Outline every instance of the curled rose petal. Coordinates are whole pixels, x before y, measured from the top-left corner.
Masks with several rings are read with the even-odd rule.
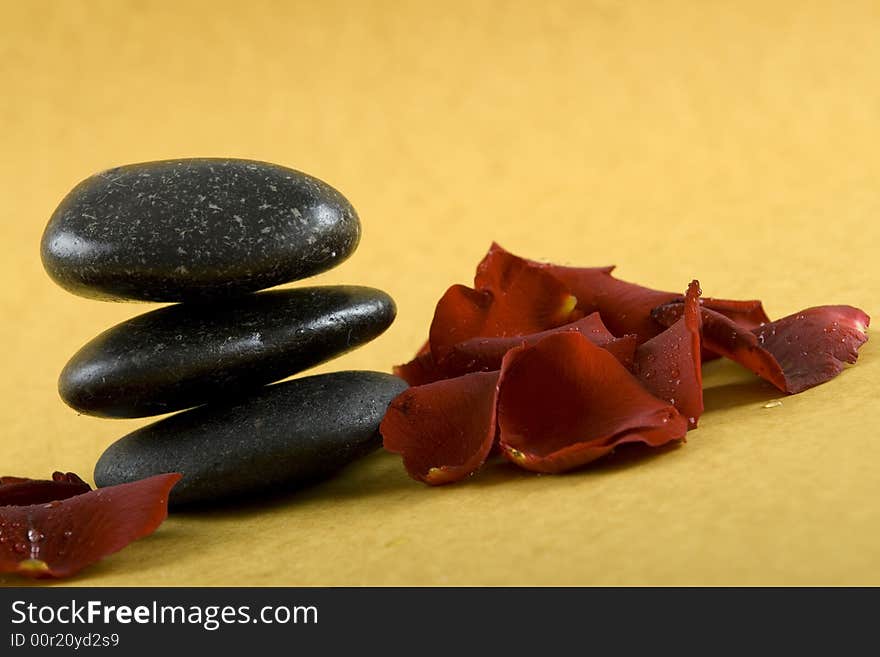
[[[701,319],[699,282],[695,280],[690,285],[686,294],[682,317],[661,333],[638,347],[635,359],[634,372],[645,388],[657,397],[675,406],[682,415],[688,419],[689,428],[695,428],[703,410],[701,349]]]
[[[569,322],[577,301],[563,284],[551,275],[517,257],[504,253],[489,255],[481,264],[475,279],[477,290],[460,285],[451,286],[437,304],[429,334],[430,350],[436,360],[442,360],[452,346],[470,338],[526,335],[543,331]]]
[[[711,298],[703,298],[700,302],[703,307],[717,312],[742,327],[750,330],[758,327],[770,321],[764,309],[761,301],[757,300],[740,301]],[[702,354],[702,362],[717,359],[720,355],[709,349],[703,343]],[[674,302],[684,302],[683,297]]]
[[[11,505],[27,505],[44,503],[64,499],[90,491],[90,486],[74,473],[64,473],[56,471],[52,476],[52,480],[38,480],[26,478],[5,476],[0,477],[0,507]]]
[[[550,291],[559,289],[553,281],[555,277],[548,272],[540,273],[544,269],[553,267],[514,255],[506,250],[497,243],[493,242],[483,259],[478,263],[474,280],[475,289],[490,291],[494,294],[503,293],[516,296],[525,296],[533,294],[545,294]],[[607,274],[614,270],[613,266],[586,268],[584,271]]]
[[[418,353],[415,358],[407,363],[393,367],[393,374],[401,378],[411,386],[418,386],[422,385],[446,378],[443,372],[437,365],[430,351]]]
[[[759,346],[757,338],[752,332],[743,328],[728,318],[713,310],[703,307],[701,311],[702,331],[702,345],[723,356],[735,361],[748,368],[762,378],[772,383],[781,390],[786,391],[785,378],[780,366],[773,356]],[[679,320],[683,313],[684,303],[669,303],[654,310],[654,316],[660,323],[671,325]]]
[[[599,312],[606,326],[614,335],[636,334],[639,344],[660,333],[664,329],[651,318],[651,310],[658,306],[681,298],[680,293],[670,293],[653,290],[614,278],[611,274],[613,267],[570,267],[524,259],[509,253],[495,242],[480,267],[485,270],[489,265],[502,261],[502,256],[508,261],[518,261],[519,267],[532,267],[550,274],[563,284],[577,300],[577,309],[586,314]]]
[[[862,310],[849,306],[822,306],[810,308],[752,330],[760,346],[775,357],[785,375],[787,393],[796,393],[820,384],[836,376],[843,370],[845,363],[856,363],[858,356],[858,350],[867,339],[867,328],[871,320]]]
[[[737,324],[749,330],[759,327],[771,321],[764,310],[761,300],[753,300],[739,301],[711,298],[703,298],[700,303],[705,307],[720,313]]]
[[[151,534],[166,518],[168,493],[182,475],[173,472],[134,482],[98,489],[61,500],[24,506],[5,506],[0,509],[0,573],[16,573],[30,577],[66,577],[115,552],[137,539]]]
[[[635,441],[655,446],[684,438],[688,423],[674,408],[653,396],[610,354],[577,333],[559,333],[546,338],[535,346],[518,348],[506,354],[499,382],[498,417],[500,447],[506,458],[524,468],[540,472],[558,473],[584,465],[612,451],[618,445]]]
[[[599,312],[606,326],[614,335],[636,334],[640,344],[658,335],[664,328],[652,318],[652,310],[658,306],[683,301],[681,293],[659,291],[619,279],[611,275],[612,267],[569,267],[523,259],[509,253],[494,242],[489,252],[494,258],[487,257],[480,266],[485,269],[487,264],[500,260],[500,254],[504,254],[508,260],[520,260],[520,266],[531,266],[552,274],[577,298],[577,309],[585,314]],[[703,305],[713,309],[750,329],[769,321],[760,301],[740,301],[720,299],[704,299]]]
[[[867,329],[870,319],[862,310],[849,306],[821,306],[805,310],[749,331],[722,315],[710,309],[702,308],[703,342],[708,348],[743,365],[784,392],[794,394],[825,382],[839,374],[846,363],[856,363],[858,349],[867,339]],[[684,306],[678,302],[655,309],[655,318],[662,323],[673,323],[681,315]]]
[[[496,389],[499,376],[497,372],[485,373],[479,372],[407,389],[392,401],[380,426],[385,449],[402,455],[405,466],[411,477],[433,485],[444,484],[463,479],[477,470],[488,456],[496,437]]]
[[[607,273],[590,269],[550,266],[549,270],[567,286],[578,299],[584,312],[598,311],[611,332],[617,335],[636,334],[640,344],[659,334],[664,329],[651,318],[651,309],[681,296],[676,294],[657,291],[618,279]]]
[[[524,258],[515,255],[505,249],[497,242],[493,242],[483,259],[478,265],[475,277],[475,286],[479,289],[495,289],[503,279],[506,271],[525,267],[541,269],[553,269],[559,266],[548,263]],[[580,268],[584,272],[600,274],[610,274],[616,267],[612,265],[587,268]]]
[[[603,344],[594,343],[614,356],[628,371],[632,371],[634,366],[635,354],[637,346],[637,336],[633,334],[625,335],[619,338],[615,338],[608,342]]]
[[[598,346],[602,346],[612,353],[628,368],[632,366],[635,347],[635,336],[616,337],[608,331],[597,312],[571,323],[549,330],[529,335],[510,337],[472,338],[452,346],[438,367],[448,378],[476,371],[491,371],[500,369],[504,355],[511,349],[524,345],[534,345],[549,335],[564,332],[578,332]]]

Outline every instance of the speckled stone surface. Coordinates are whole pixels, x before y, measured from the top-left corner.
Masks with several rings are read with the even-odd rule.
[[[325,286],[263,292],[218,304],[179,304],[142,314],[107,330],[80,349],[66,365],[59,379],[59,392],[66,403],[82,413],[107,417],[137,417],[160,414],[246,393],[248,389],[276,381],[366,343],[383,332],[395,320],[394,301],[381,290],[354,286]]]
[[[161,420],[129,434],[110,446],[99,459],[94,474],[98,486],[114,485],[166,472],[181,472],[184,476],[171,492],[170,503],[175,506],[212,503],[243,499],[257,493],[291,490],[321,479],[381,446],[379,424],[390,401],[406,388],[405,381],[388,374],[364,371],[348,371],[303,378],[266,387],[249,397],[232,404],[203,406]]]
[[[360,222],[353,208],[338,191],[312,176],[273,164],[237,159],[183,159],[134,164],[107,170],[82,181],[63,199],[49,221],[42,238],[41,253],[45,269],[60,286],[78,295],[105,300],[183,301],[200,300],[255,291],[302,278],[330,269],[353,253],[360,239]]]

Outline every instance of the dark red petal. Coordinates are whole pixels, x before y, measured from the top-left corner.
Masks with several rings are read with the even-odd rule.
[[[862,310],[849,306],[821,306],[811,308],[775,321],[753,330],[759,345],[773,356],[781,367],[785,377],[787,393],[797,393],[822,383],[838,375],[843,369],[845,363],[855,363],[858,357],[858,350],[867,339],[867,328],[871,320]]]
[[[610,353],[630,372],[633,370],[636,350],[637,346],[637,335],[631,334],[619,338],[615,338],[605,344],[597,345]]]
[[[541,269],[550,269],[559,268],[560,266],[545,262],[527,259],[515,255],[505,249],[496,242],[493,242],[483,260],[478,265],[474,284],[478,288],[491,288],[493,280],[497,280],[499,271],[502,263],[508,263],[512,260],[516,260],[523,264]],[[608,274],[615,270],[615,265],[586,268],[577,268],[583,271]]]
[[[629,367],[632,363],[635,344],[633,336],[618,339],[608,331],[597,312],[576,321],[547,331],[529,335],[510,337],[484,337],[472,338],[452,346],[439,366],[448,378],[476,371],[492,371],[500,369],[503,357],[511,349],[519,346],[536,344],[549,335],[562,332],[578,332],[595,344],[605,347]]]
[[[475,290],[463,285],[456,284],[450,287],[438,301],[429,331],[429,350],[436,356],[444,355],[451,345],[481,334],[492,304],[492,297],[489,293]]]
[[[657,291],[618,279],[607,273],[591,269],[552,266],[547,269],[567,286],[578,299],[580,308],[587,312],[598,311],[610,331],[616,335],[637,334],[639,343],[643,343],[661,332],[664,329],[651,318],[651,310],[659,305],[667,303],[676,298],[680,298],[680,294]]]
[[[489,253],[497,259],[499,253],[550,273],[562,282],[578,300],[577,308],[586,314],[598,311],[609,330],[616,335],[637,334],[639,345],[659,334],[665,328],[652,319],[651,311],[658,306],[670,303],[683,301],[682,294],[655,290],[615,278],[611,274],[613,267],[580,268],[563,266],[522,259],[507,252],[494,243]],[[750,329],[769,321],[759,300],[739,301],[713,298],[703,300],[703,305],[715,310]]]
[[[52,480],[38,480],[26,478],[7,476],[0,477],[0,506],[19,505],[32,505],[61,500],[85,493],[91,490],[90,486],[74,473],[54,472]]]
[[[756,336],[725,316],[703,306],[701,310],[702,330],[702,346],[741,364],[782,390],[786,391],[785,377],[776,359],[768,352],[760,347]],[[672,325],[682,317],[684,307],[683,303],[669,303],[654,310],[654,317],[663,324]]]
[[[437,365],[430,351],[424,352],[420,351],[413,360],[407,363],[393,367],[393,373],[404,380],[411,386],[418,386],[433,382],[447,377]]]
[[[531,287],[540,291],[540,284],[552,285],[545,279],[535,274],[535,270],[554,269],[554,265],[526,259],[512,254],[497,243],[493,242],[483,260],[478,264],[474,281],[474,287],[479,290],[488,290],[496,293],[501,290],[514,291],[520,286]],[[607,274],[614,270],[613,266],[585,268],[584,271]]]
[[[56,482],[75,483],[75,484],[88,485],[83,479],[73,472],[69,472],[65,473],[60,471],[54,471],[52,475],[52,480]]]
[[[549,336],[533,347],[523,347],[510,351],[505,357],[499,382],[498,413],[501,449],[508,459],[529,470],[552,473],[565,471],[593,461],[622,443],[641,442],[655,446],[683,438],[687,429],[687,422],[674,408],[653,396],[610,354],[577,333],[561,333]]]
[[[700,303],[705,307],[720,313],[746,329],[756,328],[770,321],[760,300],[749,300],[741,301],[711,298],[703,298]],[[720,356],[703,345],[702,354],[702,361],[704,362],[716,359]],[[675,301],[683,301],[682,298]]]
[[[500,259],[502,253],[507,259],[513,259],[551,274],[561,282],[577,299],[577,308],[586,314],[599,312],[606,326],[614,335],[636,334],[639,344],[660,333],[663,327],[657,325],[650,315],[652,308],[681,298],[680,294],[653,290],[614,278],[610,273],[615,267],[570,267],[522,259],[507,252],[498,245],[493,244],[484,263],[490,260]]]
[[[484,263],[492,256],[499,259],[501,254],[510,259],[514,259],[553,275],[577,298],[577,308],[586,314],[599,312],[606,326],[614,335],[636,334],[639,343],[644,342],[658,334],[664,329],[651,318],[651,309],[682,298],[680,294],[653,290],[615,278],[610,274],[614,267],[601,267],[587,268],[563,266],[521,259],[505,251],[494,243]]]
[[[741,326],[751,330],[771,321],[764,310],[761,300],[738,301],[712,298],[703,298],[700,303],[705,307],[720,313]]]
[[[474,290],[461,285],[453,285],[438,302],[429,335],[431,352],[438,361],[443,359],[453,345],[471,338],[526,335],[543,331],[568,322],[577,302],[565,286],[548,273],[529,265],[522,259],[500,253],[486,257],[480,267],[476,278],[478,290]]]
[[[392,401],[380,426],[385,449],[402,455],[405,466],[411,477],[433,485],[444,484],[463,479],[477,470],[485,460],[494,442],[496,434],[496,418],[495,413],[498,372],[479,372],[407,389]]]
[[[0,572],[15,573],[30,577],[66,577],[112,553],[116,552],[135,540],[153,532],[167,516],[168,492],[182,476],[177,473],[159,475],[135,482],[93,490],[67,499],[44,504],[0,508]]]
[[[687,420],[690,428],[695,428],[703,410],[701,351],[701,322],[699,282],[695,280],[690,284],[685,299],[683,317],[657,336],[639,346],[636,352],[634,372],[645,388],[657,397],[674,405]]]
[[[78,484],[87,486],[86,482],[74,473],[70,472],[65,473],[60,471],[53,472],[51,481],[56,482]],[[35,480],[27,477],[7,476],[0,476],[0,485],[11,483],[18,483],[36,481],[48,481],[46,480]]]
[[[702,308],[703,344],[708,348],[743,365],[784,392],[794,394],[827,381],[841,372],[845,362],[854,363],[857,358],[857,350],[867,339],[866,329],[870,319],[862,310],[849,306],[822,306],[805,310],[749,331],[713,310]],[[681,314],[683,305],[674,303],[656,309],[655,315],[662,323],[668,323]]]

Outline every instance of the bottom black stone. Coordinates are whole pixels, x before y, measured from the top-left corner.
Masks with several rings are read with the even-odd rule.
[[[208,504],[251,498],[258,493],[272,493],[290,490],[321,479],[382,445],[378,428],[388,404],[408,386],[399,378],[378,372],[347,371],[306,377],[262,388],[257,393],[228,405],[204,406],[173,415],[128,434],[110,446],[99,459],[94,472],[96,484],[101,487],[123,483],[167,472],[181,472],[184,476],[171,492],[169,503],[173,506]]]

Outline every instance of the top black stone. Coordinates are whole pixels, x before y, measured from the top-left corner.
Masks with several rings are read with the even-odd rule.
[[[44,232],[40,251],[45,269],[58,284],[77,295],[106,300],[181,301],[205,300],[251,292],[327,271],[353,253],[360,239],[360,221],[350,203],[334,188],[307,174],[269,163],[232,159],[182,159],[127,165],[97,174],[80,183],[64,198],[52,216]]]

